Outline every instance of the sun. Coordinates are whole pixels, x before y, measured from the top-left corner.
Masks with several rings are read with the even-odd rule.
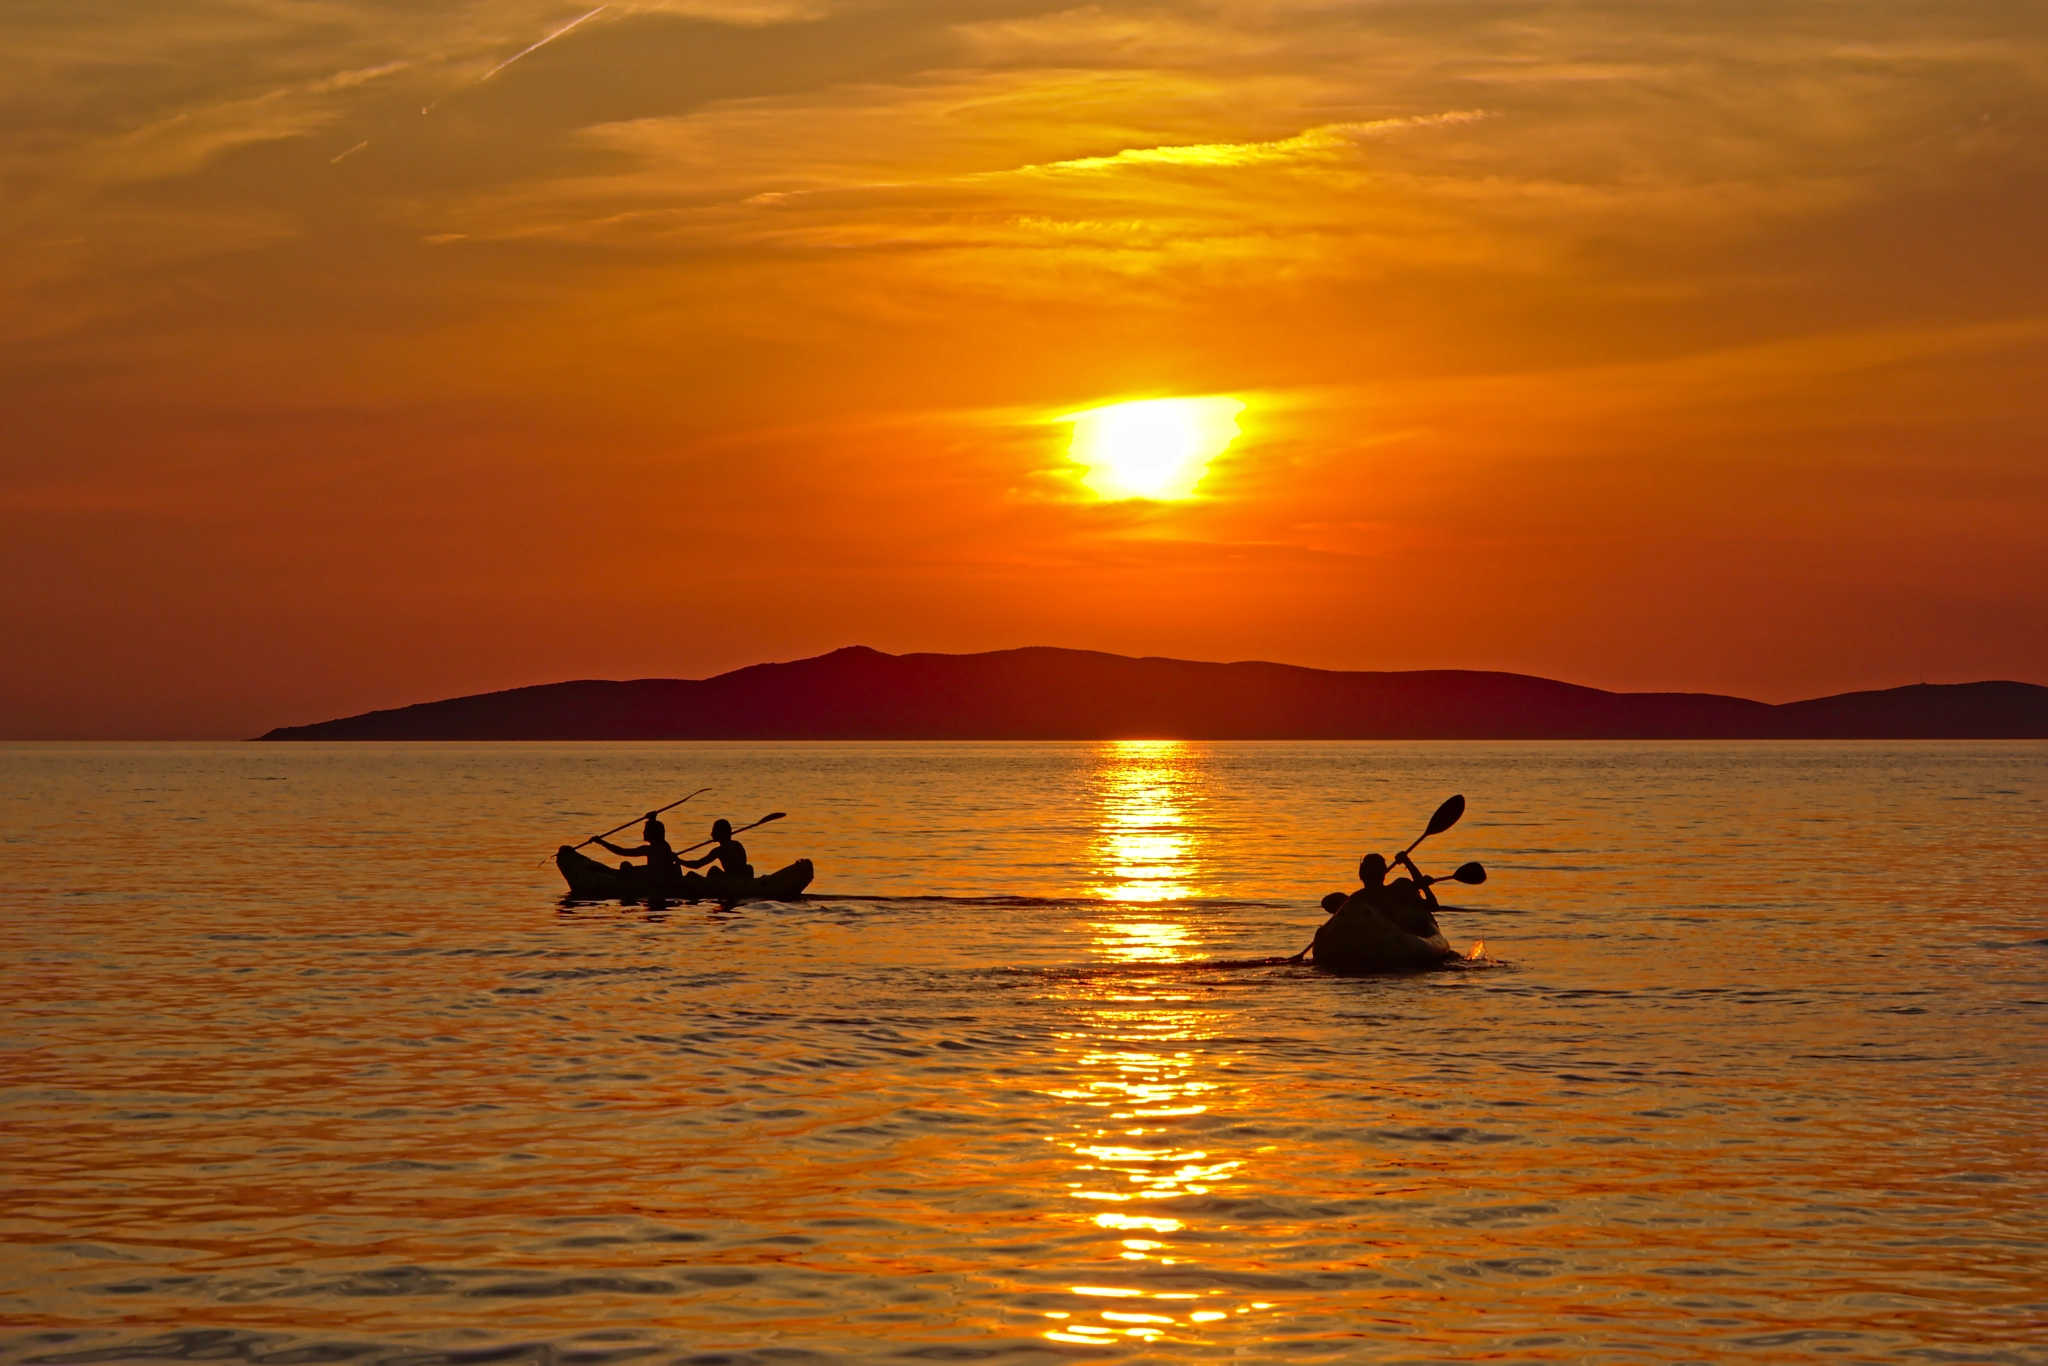
[[[1191,497],[1212,461],[1241,433],[1235,418],[1247,407],[1241,400],[1222,396],[1127,401],[1067,414],[1057,420],[1074,424],[1069,457],[1088,470],[1081,481],[1102,500],[1181,500]]]

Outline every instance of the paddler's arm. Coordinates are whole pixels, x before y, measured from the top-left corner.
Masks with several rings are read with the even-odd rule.
[[[679,865],[686,868],[696,869],[704,867],[719,857],[718,852],[715,848],[713,852],[697,859],[678,859]]]
[[[1433,885],[1435,878],[1421,874],[1419,869],[1413,862],[1407,852],[1403,851],[1397,855],[1397,859],[1411,874],[1417,887],[1426,903],[1433,908],[1439,905],[1433,891]]]
[[[640,857],[649,855],[651,851],[649,846],[644,845],[629,849],[617,846],[599,837],[595,842],[616,855],[623,857]]]

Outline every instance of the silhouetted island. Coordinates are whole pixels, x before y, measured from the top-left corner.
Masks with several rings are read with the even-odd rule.
[[[264,740],[468,740],[827,739],[972,740],[1167,738],[1198,739],[1969,739],[2048,737],[2048,688],[2010,681],[1910,686],[1773,705],[1729,696],[1695,693],[1615,693],[1526,675],[1486,671],[1339,672],[1261,662],[1211,663],[1041,647],[965,655],[891,654],[850,646],[809,660],[751,666],[702,680],[571,681],[450,699],[270,731]]]

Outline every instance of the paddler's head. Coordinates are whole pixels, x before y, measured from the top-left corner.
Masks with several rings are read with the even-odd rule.
[[[1376,851],[1365,856],[1359,867],[1359,874],[1362,885],[1368,888],[1380,887],[1384,884],[1388,869],[1388,864],[1384,857]]]
[[[713,822],[711,833],[713,839],[722,842],[729,840],[733,832],[733,828],[728,820],[721,818]]]
[[[655,813],[649,813],[645,818],[645,824],[643,832],[643,840],[651,843],[665,840],[665,827]]]

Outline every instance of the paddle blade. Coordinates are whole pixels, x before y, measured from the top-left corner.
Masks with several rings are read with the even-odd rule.
[[[1451,874],[1451,879],[1463,884],[1472,885],[1482,885],[1487,879],[1487,872],[1481,863],[1475,861],[1463,864]]]
[[[1426,832],[1425,837],[1437,835],[1449,829],[1461,819],[1465,809],[1465,798],[1461,795],[1454,795],[1443,802],[1430,819]]]

